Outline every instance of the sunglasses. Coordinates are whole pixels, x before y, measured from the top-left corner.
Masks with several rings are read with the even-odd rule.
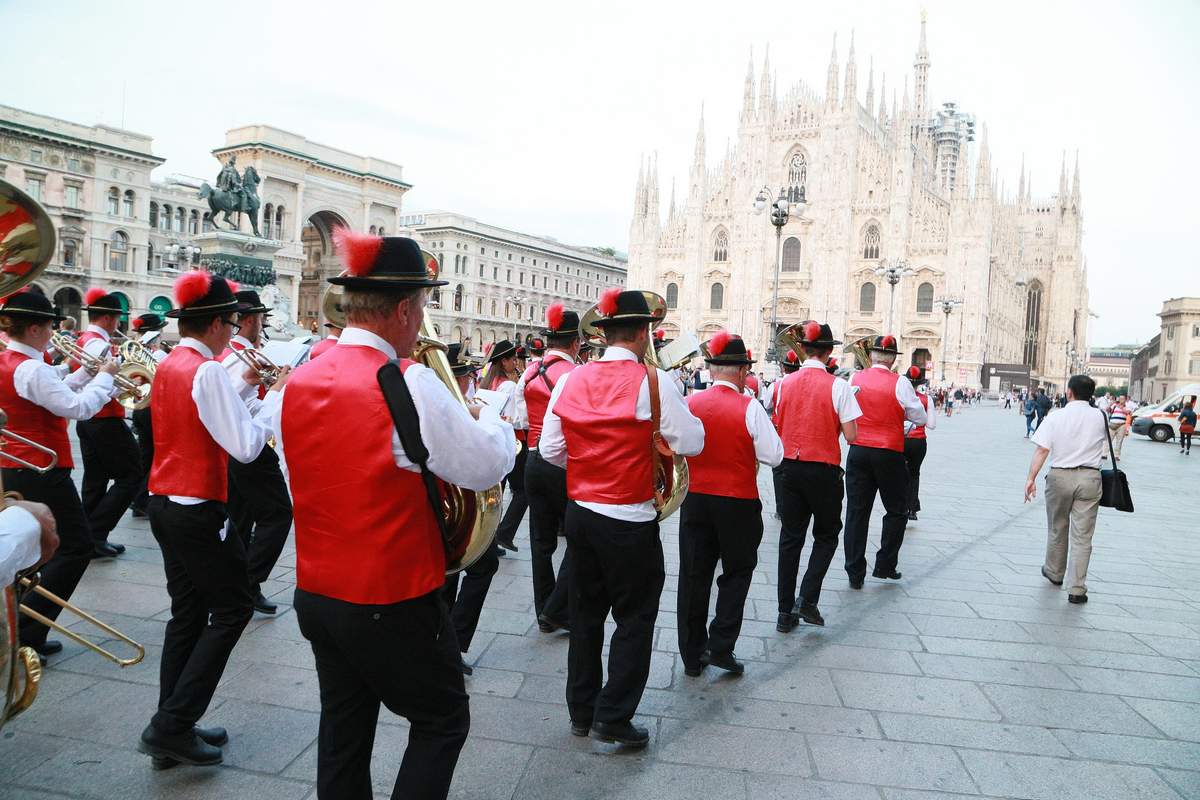
[[[230,326],[233,330],[233,334],[235,335],[239,333],[242,326],[230,319],[222,318],[223,323]]]

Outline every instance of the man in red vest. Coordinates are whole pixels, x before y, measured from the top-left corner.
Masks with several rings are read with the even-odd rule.
[[[64,319],[44,296],[27,291],[8,296],[0,305],[0,316],[9,338],[6,350],[0,352],[0,407],[7,415],[7,429],[51,449],[57,454],[57,465],[43,475],[8,458],[1,459],[4,489],[20,493],[25,500],[47,504],[56,520],[60,546],[53,557],[41,570],[41,585],[64,599],[69,599],[89,564],[94,545],[80,497],[71,476],[73,464],[66,419],[87,420],[108,402],[118,365],[108,360],[94,377],[80,368],[63,381],[45,357],[45,349],[52,335],[54,322]],[[48,628],[25,614],[19,619],[20,643],[33,647],[42,658],[62,651],[61,641],[47,640]],[[47,455],[19,441],[5,439],[4,452],[40,467],[49,463]],[[56,619],[62,608],[36,593],[29,593],[22,601],[49,619]]]
[[[872,577],[897,580],[902,576],[896,569],[907,521],[907,497],[908,475],[904,455],[905,421],[925,425],[927,413],[910,382],[892,371],[898,353],[896,337],[889,335],[875,337],[868,348],[872,366],[852,375],[851,384],[857,391],[856,397],[863,415],[858,421],[858,435],[847,456],[846,471],[847,512],[844,545],[847,572],[851,588],[861,590],[866,571],[865,553],[870,515],[877,491],[885,507],[880,548],[876,555]]]
[[[774,423],[783,440],[784,459],[773,475],[777,509],[781,521],[777,589],[778,607],[777,630],[789,633],[802,619],[809,624],[825,625],[818,604],[824,578],[835,554],[842,525],[843,478],[839,435],[852,444],[858,433],[857,421],[862,414],[848,383],[828,372],[827,366],[833,347],[839,344],[828,325],[810,321],[799,324],[799,342],[805,360],[797,371],[780,381]],[[810,518],[813,525],[813,545],[797,599],[795,584]]]
[[[558,378],[544,417],[538,448],[543,459],[566,469],[568,503],[564,522],[571,556],[569,611],[570,637],[566,695],[573,734],[640,748],[648,742],[648,730],[631,722],[646,685],[659,600],[666,575],[655,504],[654,439],[656,424],[666,445],[678,455],[694,456],[704,448],[704,425],[691,414],[667,373],[640,363],[650,345],[649,323],[661,318],[651,314],[644,293],[613,288],[604,292],[597,307],[607,346],[603,356]],[[603,685],[602,657],[606,619],[610,610],[617,626],[610,643],[607,683]]]
[[[927,423],[923,425],[905,422],[904,454],[909,478],[907,486],[906,501],[908,520],[916,521],[920,506],[919,491],[920,469],[927,452],[927,443],[926,430],[936,428],[936,414],[928,414],[929,403],[928,394],[921,388],[927,384],[923,367],[914,365],[909,368],[906,374],[927,414]]]
[[[108,543],[108,537],[134,499],[140,487],[141,475],[140,450],[125,420],[125,408],[113,398],[93,418],[77,421],[76,428],[83,463],[82,498],[95,546],[94,558],[116,557],[125,551],[124,544]],[[88,312],[89,326],[78,337],[77,344],[96,359],[108,359],[115,355],[111,337],[125,311],[118,296],[102,288],[94,287],[86,292],[84,310]]]
[[[757,485],[757,463],[777,467],[784,456],[781,440],[761,404],[743,391],[753,360],[742,339],[720,330],[702,349],[714,381],[709,389],[690,395],[686,405],[704,425],[704,450],[688,459],[690,487],[680,511],[680,566],[677,599],[678,643],[687,676],[698,676],[708,664],[738,675],[744,673],[744,664],[736,659],[734,648],[741,627],[746,597],[757,562],[757,551],[763,535],[762,508]],[[713,578],[718,560],[721,564],[715,618],[706,629]]]
[[[332,322],[326,322],[322,325],[328,330],[328,335],[324,338],[317,342],[310,348],[309,355],[309,360],[314,359],[336,345],[343,330]]]
[[[552,558],[563,528],[567,502],[566,471],[544,459],[538,451],[546,409],[555,386],[561,378],[575,368],[581,342],[579,331],[580,318],[576,312],[565,310],[561,303],[554,303],[546,311],[547,326],[542,332],[549,347],[542,358],[529,366],[518,383],[517,396],[518,416],[527,421],[529,454],[526,465],[526,490],[529,506],[529,528],[534,605],[539,629],[547,634],[568,627],[568,592],[570,568],[570,551],[566,550],[556,578]]]
[[[294,605],[301,632],[311,644],[320,684],[321,712],[317,759],[318,797],[331,799],[372,797],[371,758],[380,705],[410,721],[408,744],[394,787],[392,798],[445,798],[471,722],[459,648],[443,597],[446,563],[442,534],[420,470],[403,447],[377,376],[381,368],[396,358],[416,419],[411,419],[429,456],[424,466],[432,476],[470,491],[490,489],[511,470],[515,457],[513,428],[492,407],[464,406],[432,370],[409,359],[421,329],[430,287],[446,285],[436,278],[436,267],[411,238],[365,235],[338,228],[333,237],[346,272],[329,282],[345,287],[343,305],[349,322],[337,344],[321,357],[298,367],[284,394],[275,440],[294,498],[297,586]]]
[[[265,447],[253,461],[245,465],[233,459],[229,464],[229,496],[227,507],[232,528],[245,544],[255,611],[272,616],[277,612],[277,606],[263,595],[260,587],[267,580],[285,545],[292,526],[292,504],[279,464],[279,459],[273,448]],[[246,371],[246,366],[232,350],[261,349],[263,328],[272,309],[265,306],[255,290],[239,290],[234,293],[240,304],[237,320],[240,327],[219,359],[234,380]],[[267,388],[260,383],[246,386],[241,392],[242,398],[252,410],[265,396]]]
[[[783,381],[786,376],[796,372],[800,366],[800,362],[795,351],[789,349],[784,357],[780,359],[779,364],[782,375],[771,384],[769,391],[769,396],[765,403],[765,409],[769,414],[774,415],[778,402],[779,394]]]
[[[166,315],[178,319],[181,341],[157,367],[151,399],[154,451],[147,508],[152,533],[160,546],[171,604],[161,658],[159,708],[142,734],[138,749],[154,757],[156,769],[179,763],[203,765],[220,763],[227,735],[223,728],[199,728],[195,725],[207,710],[231,652],[254,611],[243,540],[226,530],[228,458],[247,463],[253,461],[265,446],[287,376],[286,368],[254,417],[238,393],[251,371],[232,379],[213,356],[223,351],[238,326],[234,317],[240,306],[226,280],[203,271],[187,271],[175,281],[176,307]]]

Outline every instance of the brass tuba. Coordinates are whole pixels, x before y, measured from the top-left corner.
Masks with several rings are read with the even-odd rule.
[[[860,338],[846,345],[844,352],[852,355],[857,369],[862,370],[867,369],[871,366],[871,362],[869,354],[869,344],[874,337],[873,334]]]
[[[322,300],[322,314],[326,322],[341,328],[345,328],[347,323],[345,313],[342,305],[343,287],[331,284],[325,291]]]

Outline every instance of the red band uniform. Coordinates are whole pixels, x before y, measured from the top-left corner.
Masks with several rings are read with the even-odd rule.
[[[308,358],[311,360],[316,358],[336,345],[338,341],[342,329],[327,321],[323,326],[329,331],[329,335],[314,344],[310,349]]]
[[[927,414],[927,423],[922,425],[906,422],[905,427],[904,455],[908,472],[908,480],[906,496],[906,505],[909,521],[915,521],[920,510],[919,488],[920,480],[920,469],[927,452],[927,429],[934,429],[936,425],[936,414],[928,414],[929,402],[924,368],[917,366],[911,366],[906,374]]]
[[[348,292],[408,293],[408,326],[390,342],[352,317],[335,347],[300,367],[289,378],[276,431],[276,447],[293,494],[297,567],[295,609],[302,634],[311,643],[320,684],[322,705],[317,761],[318,797],[327,800],[372,798],[371,756],[380,704],[410,721],[408,745],[392,795],[398,798],[445,798],[469,725],[469,713],[458,647],[442,596],[445,562],[441,536],[419,472],[401,446],[376,377],[379,368],[397,356],[396,346],[414,346],[426,287],[445,285],[428,276],[422,252],[412,238],[357,235],[340,228],[334,238],[348,274],[330,280]],[[478,423],[429,369],[404,358],[400,363],[404,381],[412,397],[431,471],[441,479],[474,491],[492,487],[510,470],[514,459],[513,428],[485,408]],[[395,315],[383,332],[395,334]],[[353,420],[354,436],[347,436],[345,425]]]
[[[680,565],[677,598],[678,646],[688,675],[696,675],[709,663],[740,674],[744,669],[734,656],[734,647],[741,628],[746,598],[757,562],[757,551],[763,535],[762,509],[757,482],[757,463],[777,467],[783,456],[783,446],[762,405],[741,390],[747,369],[754,363],[742,340],[721,331],[707,343],[705,359],[714,378],[712,387],[688,396],[687,405],[704,426],[704,450],[688,460],[690,488],[680,510]],[[708,608],[717,561],[721,563],[715,616],[708,626]]]

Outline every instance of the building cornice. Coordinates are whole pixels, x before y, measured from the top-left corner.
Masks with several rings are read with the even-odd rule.
[[[16,134],[62,145],[75,147],[91,152],[102,153],[143,162],[154,167],[164,164],[166,159],[149,154],[92,141],[45,129],[34,126],[30,126],[8,120],[0,120],[0,131],[8,131]]]
[[[619,264],[596,260],[586,252],[563,245],[564,250],[556,250],[507,237],[452,224],[439,225],[417,226],[412,228],[425,236],[443,232],[461,234],[482,242],[499,242],[506,246],[532,251],[564,260],[569,259],[586,263],[596,268],[607,269],[627,274],[628,268]],[[533,269],[532,265],[516,265],[518,266]]]
[[[216,148],[210,152],[215,156],[220,157],[221,155],[249,149],[260,149],[272,152],[326,169],[350,175],[361,179],[370,180],[408,190],[412,188],[412,184],[393,178],[376,173],[360,171],[344,165],[335,164],[301,152],[285,148],[279,145],[261,141],[252,141]]]

